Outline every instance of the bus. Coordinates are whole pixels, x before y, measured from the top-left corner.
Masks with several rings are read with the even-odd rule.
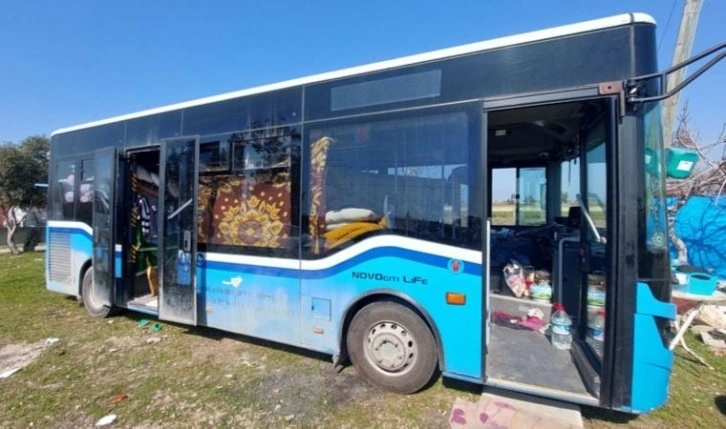
[[[165,321],[231,332],[324,353],[337,365],[352,364],[362,379],[381,389],[410,395],[442,377],[637,414],[665,404],[673,356],[667,345],[675,308],[670,302],[670,275],[664,190],[665,170],[657,78],[655,21],[636,12],[444,49],[175,104],[61,129],[52,133],[45,271],[48,290],[79,297],[91,316],[106,317],[121,309],[144,313]],[[563,306],[571,322],[565,348],[556,347],[549,324],[554,302]]]

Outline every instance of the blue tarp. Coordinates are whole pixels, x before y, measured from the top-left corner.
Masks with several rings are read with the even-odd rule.
[[[688,264],[699,266],[711,270],[720,278],[726,278],[726,195],[717,200],[716,197],[700,196],[695,196],[688,199],[685,205],[677,212],[674,226],[676,234],[686,245],[688,249]],[[670,247],[671,256],[674,260],[678,256],[675,248],[671,242]],[[673,204],[672,200],[668,203]]]

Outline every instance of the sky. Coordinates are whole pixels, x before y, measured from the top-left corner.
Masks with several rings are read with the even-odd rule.
[[[226,1],[144,0],[105,1],[5,0],[0,11],[0,141],[18,142],[29,135],[49,134],[55,129],[183,101],[407,55],[628,12],[647,12],[659,23],[658,32],[660,68],[670,65],[684,0],[619,0],[597,1],[570,0],[470,1],[296,1]],[[726,94],[726,60],[684,90],[682,100],[688,100],[693,126],[705,140],[716,139],[726,118],[723,99]],[[693,50],[694,54],[726,39],[726,0],[704,0]]]

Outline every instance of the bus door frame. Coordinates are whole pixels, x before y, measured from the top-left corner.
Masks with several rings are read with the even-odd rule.
[[[618,94],[608,93],[598,86],[555,91],[543,93],[511,96],[483,100],[482,107],[481,162],[479,182],[483,184],[479,197],[485,206],[485,235],[482,240],[482,252],[484,272],[482,278],[482,285],[485,295],[485,309],[482,323],[485,334],[485,351],[482,356],[482,366],[483,380],[488,384],[496,386],[496,382],[488,382],[486,364],[491,326],[490,276],[491,240],[491,187],[488,160],[488,113],[496,111],[591,100],[600,100],[607,104],[610,119],[611,137],[617,141],[619,137],[617,131],[617,122],[620,118],[618,108],[622,103]],[[606,336],[606,352],[603,357],[600,376],[602,380],[599,398],[600,404],[607,405],[611,403],[613,367],[615,360],[613,343],[616,323],[612,319],[608,325],[610,334]],[[613,149],[607,154],[608,174],[612,175],[617,159]],[[616,297],[611,292],[616,288],[610,287],[608,291],[609,307],[615,307]],[[613,206],[618,203],[614,199],[612,204],[608,205],[608,219],[615,219]],[[610,252],[617,252],[618,240],[611,240]],[[608,236],[616,236],[615,225],[608,225]],[[616,186],[608,183],[608,200],[612,197],[612,191]],[[539,389],[533,386],[530,393],[537,393]],[[616,266],[608,263],[608,269],[612,270]],[[582,228],[587,228],[586,221],[582,221]],[[580,234],[587,241],[588,234]],[[512,386],[501,386],[511,389],[516,389]],[[608,260],[614,260],[609,255]],[[551,394],[554,398],[558,394]]]

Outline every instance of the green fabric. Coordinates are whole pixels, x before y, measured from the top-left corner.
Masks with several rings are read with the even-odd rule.
[[[149,266],[156,267],[157,265],[157,247],[144,239],[139,222],[135,226],[135,235],[134,246],[136,250],[136,272],[144,272]]]

